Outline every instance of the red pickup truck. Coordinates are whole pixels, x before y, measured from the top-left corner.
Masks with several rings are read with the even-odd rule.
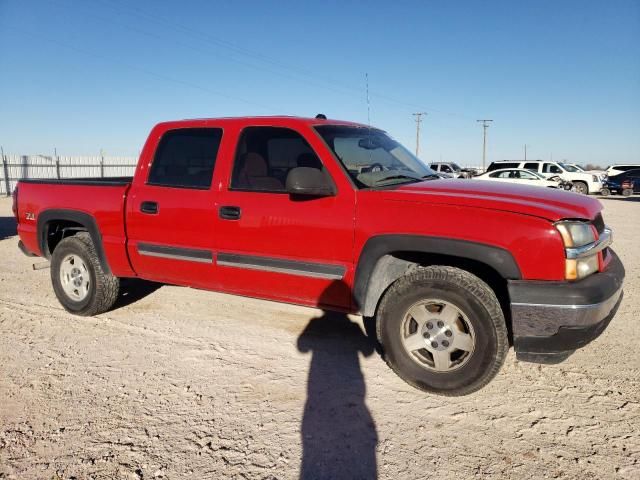
[[[471,393],[488,383],[497,374],[511,345],[521,360],[557,363],[599,335],[612,319],[622,299],[623,266],[611,248],[612,233],[604,224],[599,201],[574,193],[516,185],[441,179],[406,149],[381,130],[366,125],[318,118],[264,117],[186,120],[162,123],[153,128],[144,147],[133,178],[53,180],[22,180],[15,191],[14,206],[22,252],[50,259],[52,286],[64,309],[81,316],[106,312],[118,297],[120,278],[132,277],[336,310],[375,318],[377,341],[389,366],[408,383],[426,391],[452,395]]]

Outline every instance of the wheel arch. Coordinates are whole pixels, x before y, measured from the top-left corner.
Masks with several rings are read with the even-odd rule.
[[[60,241],[67,236],[65,232],[72,232],[71,236],[80,231],[85,231],[89,233],[104,272],[110,274],[111,270],[107,261],[103,246],[102,238],[95,217],[87,213],[75,210],[61,209],[50,209],[39,213],[37,221],[37,236],[40,250],[43,257],[50,259],[55,248]],[[51,235],[53,227],[58,231],[61,227],[63,232],[59,235]]]
[[[498,247],[469,241],[448,238],[408,235],[381,235],[369,239],[363,248],[357,265],[354,284],[354,300],[357,308],[364,317],[374,316],[381,297],[393,282],[413,269],[421,266],[434,265],[444,265],[456,267],[469,271],[485,281],[495,291],[507,317],[508,313],[508,292],[506,286],[507,279],[522,279],[520,270],[515,260],[509,251]]]

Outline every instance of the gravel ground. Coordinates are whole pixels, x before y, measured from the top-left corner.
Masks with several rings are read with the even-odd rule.
[[[32,271],[32,260],[19,253],[8,199],[0,202],[0,478],[32,479],[273,478],[387,478],[391,479],[530,478],[640,478],[640,360],[638,356],[640,299],[640,201],[603,198],[606,220],[615,230],[615,247],[627,269],[625,299],[617,316],[601,337],[560,365],[544,366],[517,362],[512,351],[497,378],[482,391],[459,399],[423,394],[400,381],[372,349],[359,318],[325,314],[317,310],[176,287],[131,283],[119,309],[94,318],[71,317],[54,298],[47,270]]]

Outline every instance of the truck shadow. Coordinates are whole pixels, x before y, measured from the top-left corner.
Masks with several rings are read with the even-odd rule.
[[[11,237],[17,235],[16,221],[14,217],[0,217],[0,240]]]
[[[613,196],[599,197],[599,200],[603,201],[621,201],[636,202],[640,202],[640,195],[636,194],[634,195],[629,197],[619,196]]]
[[[159,289],[164,284],[139,279],[133,278],[123,278],[120,282],[120,290],[118,298],[111,309],[113,311],[127,306],[142,299]]]
[[[365,403],[366,386],[360,366],[359,353],[368,356],[373,355],[375,346],[356,323],[351,322],[345,314],[324,311],[322,317],[312,318],[296,342],[299,351],[312,354],[307,385],[307,397],[304,409],[301,431],[303,452],[300,473],[300,479],[373,479],[377,478],[376,448],[378,440],[375,423]]]

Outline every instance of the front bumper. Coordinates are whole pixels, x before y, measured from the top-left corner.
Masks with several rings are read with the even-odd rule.
[[[510,281],[508,286],[510,296],[514,347],[518,359],[542,363],[557,363],[564,360],[577,349],[583,347],[601,334],[615,315],[623,297],[622,287],[625,274],[623,265],[613,250],[608,249],[611,259],[606,270],[592,275],[583,280],[576,282]]]

